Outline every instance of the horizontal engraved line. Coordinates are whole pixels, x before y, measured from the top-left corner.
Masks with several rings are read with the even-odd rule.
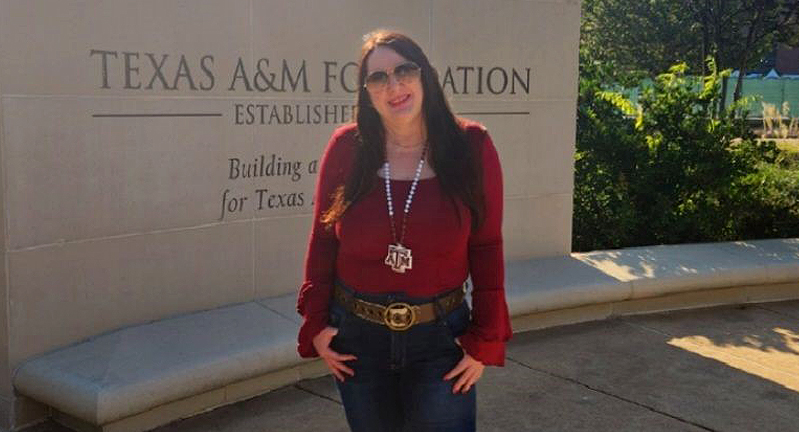
[[[130,114],[92,114],[92,117],[99,118],[109,118],[132,117],[221,117],[223,113],[134,113]]]
[[[528,115],[531,113],[528,111],[500,111],[496,112],[480,111],[476,111],[472,112],[459,112],[455,114],[462,115]]]

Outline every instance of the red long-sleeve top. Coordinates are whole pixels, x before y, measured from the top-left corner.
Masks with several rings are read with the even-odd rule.
[[[403,245],[413,252],[413,268],[403,273],[397,273],[384,263],[389,244],[393,243],[384,187],[376,187],[359,201],[351,205],[330,230],[320,222],[321,214],[332,204],[331,195],[338,186],[345,183],[355,155],[357,126],[353,123],[341,126],[333,133],[321,159],[315,194],[313,221],[305,263],[304,281],[299,290],[297,310],[303,319],[298,338],[298,351],[301,357],[318,357],[311,340],[328,324],[328,309],[335,277],[360,292],[375,293],[402,291],[411,296],[432,296],[460,285],[471,273],[472,283],[472,320],[466,332],[458,338],[464,350],[485,365],[504,366],[505,344],[512,334],[505,296],[503,245],[501,229],[503,206],[503,190],[501,169],[496,149],[485,128],[477,122],[461,119],[461,123],[482,164],[485,205],[485,220],[477,230],[472,231],[470,211],[459,199],[455,201],[460,220],[450,200],[444,194],[436,177],[419,180],[408,215]],[[395,225],[399,233],[402,220],[402,211],[412,180],[391,180]]]

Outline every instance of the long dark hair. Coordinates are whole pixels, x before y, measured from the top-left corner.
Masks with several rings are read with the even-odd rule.
[[[356,114],[357,126],[357,150],[351,171],[345,185],[339,186],[334,193],[332,204],[322,217],[322,222],[331,225],[342,216],[348,207],[370,192],[376,183],[378,170],[385,161],[385,131],[378,112],[372,105],[368,92],[364,87],[367,70],[367,59],[376,47],[383,46],[391,49],[406,59],[413,61],[420,66],[423,94],[422,112],[427,130],[431,167],[435,172],[442,189],[454,205],[457,197],[470,210],[472,217],[472,229],[479,227],[484,217],[484,201],[481,175],[474,149],[470,146],[466,135],[453,114],[444,95],[437,73],[420,47],[409,36],[386,30],[377,30],[366,35],[359,60],[358,89]]]

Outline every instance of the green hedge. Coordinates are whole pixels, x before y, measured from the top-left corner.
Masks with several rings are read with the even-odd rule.
[[[698,81],[685,75],[686,64],[677,64],[640,91],[637,106],[619,92],[608,91],[603,79],[608,75],[601,65],[582,65],[579,90],[572,249],[578,251],[645,245],[799,236],[799,164],[770,141],[759,143],[746,125],[746,104],[752,102],[745,99],[718,112],[721,79],[728,71],[717,73],[711,63],[711,74]]]

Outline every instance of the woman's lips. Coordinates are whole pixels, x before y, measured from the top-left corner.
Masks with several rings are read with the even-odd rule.
[[[404,96],[396,98],[388,102],[392,107],[396,107],[402,105],[402,104],[410,99],[410,94]]]

